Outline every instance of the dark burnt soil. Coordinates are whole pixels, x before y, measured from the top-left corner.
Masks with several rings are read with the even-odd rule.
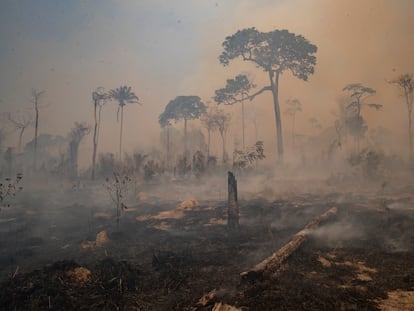
[[[0,310],[213,310],[215,302],[222,302],[246,310],[379,310],[379,301],[386,298],[389,292],[395,290],[414,291],[414,211],[411,197],[371,198],[364,196],[342,196],[334,194],[328,196],[304,195],[277,201],[253,200],[241,202],[241,228],[239,233],[229,233],[224,223],[226,210],[222,202],[201,202],[198,206],[184,209],[182,217],[170,218],[157,217],[160,213],[174,209],[175,204],[142,205],[121,220],[122,228],[119,233],[106,221],[102,219],[91,225],[96,230],[91,236],[103,229],[108,229],[110,241],[103,247],[80,248],[81,238],[63,239],[57,252],[45,237],[33,239],[29,234],[13,235],[21,249],[13,247],[12,261],[1,264],[4,277],[0,287]],[[303,245],[284,264],[275,278],[264,277],[251,282],[240,279],[239,273],[247,270],[279,248],[312,219],[333,206],[339,208],[336,217],[321,225]],[[36,255],[44,250],[54,254],[46,265],[36,259]],[[200,298],[213,290],[217,290],[210,300],[200,304]],[[72,243],[70,247],[61,248],[63,243]],[[24,257],[24,250],[34,251]]]

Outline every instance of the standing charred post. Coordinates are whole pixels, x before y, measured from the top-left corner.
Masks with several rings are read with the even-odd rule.
[[[234,231],[239,229],[239,209],[237,195],[237,181],[233,173],[229,171],[228,174],[228,222],[227,224],[229,229]]]

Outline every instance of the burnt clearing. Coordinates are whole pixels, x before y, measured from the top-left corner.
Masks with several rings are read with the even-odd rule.
[[[112,213],[68,201],[66,206],[41,212],[34,204],[31,208],[17,205],[2,210],[0,263],[2,280],[0,287],[0,305],[2,310],[330,310],[409,310],[413,308],[414,274],[414,219],[413,196],[409,188],[385,194],[291,194],[279,200],[249,199],[240,201],[240,230],[236,233],[229,232],[226,225],[227,209],[225,200],[197,201],[193,199],[165,202],[149,195],[125,212],[117,229]],[[240,273],[249,269],[283,246],[312,219],[332,208],[337,207],[337,214],[314,230],[303,244],[279,267],[276,276],[261,276],[253,280],[241,279]],[[65,211],[65,218],[54,217]]]

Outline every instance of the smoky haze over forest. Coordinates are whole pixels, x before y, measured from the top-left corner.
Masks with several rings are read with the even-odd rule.
[[[414,0],[0,0],[0,310],[16,310],[330,310],[407,310],[414,305],[414,158],[412,114],[414,95]]]
[[[2,113],[33,114],[33,105],[30,101],[30,90],[46,91],[41,100],[39,134],[52,134],[67,137],[75,122],[85,122],[93,127],[93,113],[92,92],[99,86],[108,91],[124,85],[130,86],[143,105],[129,104],[124,109],[123,151],[149,153],[162,148],[158,118],[169,101],[180,95],[198,95],[205,104],[215,105],[213,98],[216,90],[225,86],[226,80],[245,73],[259,89],[268,84],[268,73],[238,58],[225,67],[220,64],[218,57],[223,51],[222,42],[238,30],[253,27],[262,32],[284,29],[304,37],[317,47],[315,71],[306,82],[294,77],[286,70],[280,78],[279,94],[286,158],[289,163],[289,155],[299,161],[303,150],[293,148],[292,116],[284,112],[288,109],[287,100],[297,98],[301,103],[301,111],[296,114],[294,131],[299,145],[311,138],[325,135],[324,131],[331,132],[326,138],[313,142],[311,147],[319,152],[307,157],[320,157],[319,151],[327,147],[335,135],[334,123],[339,112],[338,104],[348,94],[341,89],[351,83],[360,83],[377,91],[365,101],[383,105],[380,110],[363,108],[362,114],[368,127],[365,139],[372,137],[372,130],[383,127],[391,132],[383,137],[381,150],[407,157],[407,110],[404,100],[396,86],[387,82],[402,74],[414,71],[412,57],[414,50],[412,38],[414,3],[410,1],[283,1],[115,1],[107,0],[96,3],[85,1],[13,1],[5,0],[0,15],[0,35],[2,42],[0,49],[0,109]],[[246,103],[246,145],[251,146],[258,140],[263,140],[266,158],[271,163],[276,160],[276,139],[272,97],[269,91]],[[98,152],[118,153],[119,127],[117,120],[117,102],[110,102],[103,107]],[[232,150],[241,146],[241,105],[221,106],[231,117],[226,147],[231,159]],[[89,168],[92,151],[92,130],[79,145],[80,170]],[[17,147],[18,133],[8,122],[2,121],[4,136],[3,148]],[[211,154],[221,158],[221,141],[218,132],[213,132]],[[172,122],[173,128],[178,130],[175,148],[181,151],[183,122]],[[188,123],[189,131],[200,127],[206,142],[208,134],[197,119]],[[30,125],[24,133],[22,145],[33,139],[34,128]],[[253,127],[255,115],[257,128]]]

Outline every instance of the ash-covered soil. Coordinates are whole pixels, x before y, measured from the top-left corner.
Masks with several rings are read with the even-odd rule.
[[[226,200],[199,200],[191,198],[166,202],[141,192],[139,204],[130,205],[123,215],[118,229],[113,217],[113,211],[71,202],[56,208],[40,209],[34,199],[31,206],[17,205],[2,210],[0,228],[0,270],[1,274],[0,297],[0,310],[263,310],[410,310],[414,309],[414,197],[410,189],[390,193],[341,194],[337,193],[313,194],[290,194],[276,200],[252,199],[240,201],[241,225],[239,233],[228,232],[226,225]],[[261,261],[286,243],[311,220],[334,206],[338,208],[337,215],[317,228],[301,247],[286,260],[276,276],[259,278],[253,281],[242,280],[239,275]]]

